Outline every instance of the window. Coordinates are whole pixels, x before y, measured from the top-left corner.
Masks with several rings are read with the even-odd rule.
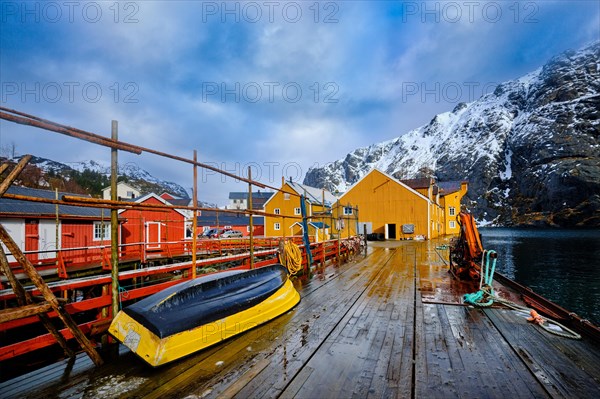
[[[284,200],[290,200],[290,193],[284,193]]]
[[[96,240],[106,240],[110,239],[110,225],[106,223],[102,222],[94,222],[94,234],[93,239]]]
[[[129,198],[133,198],[135,197],[133,191],[127,191],[126,195],[128,199]]]
[[[274,230],[279,231],[280,229],[280,223],[274,223]]]
[[[300,207],[296,207],[295,209],[294,207],[294,215],[300,215],[301,213],[301,209]]]
[[[249,234],[250,232],[250,226],[248,226],[250,225],[246,226],[246,229]]]
[[[280,208],[275,208],[274,210],[274,214],[279,215],[280,213]]]
[[[224,226],[224,229],[232,229],[232,226],[231,225],[227,226],[228,225]]]
[[[455,216],[455,207],[449,207],[449,216]]]
[[[456,226],[456,222],[454,221],[449,221],[449,228],[454,229]]]
[[[353,213],[353,208],[351,207],[344,207],[343,210],[343,214],[346,215],[352,215]]]

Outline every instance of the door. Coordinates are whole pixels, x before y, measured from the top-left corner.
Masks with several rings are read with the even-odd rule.
[[[25,247],[25,219],[4,219],[0,221],[0,222],[16,244],[23,251]],[[8,262],[16,262],[16,260],[13,256],[8,254],[8,250],[4,244],[1,244],[8,258]]]
[[[146,222],[146,243],[148,249],[157,249],[161,248],[161,222]]]
[[[32,263],[36,263],[38,260],[39,237],[39,220],[27,220],[25,223],[25,246],[24,248],[26,252],[35,251],[34,253],[29,253],[25,255]]]
[[[56,252],[57,248],[60,248],[61,243],[60,226],[59,227],[58,245],[57,246],[56,234],[56,220],[40,220],[39,225],[39,251],[50,251],[48,252],[42,252],[38,255],[40,260],[45,259],[53,259],[57,257]]]
[[[386,224],[385,234],[385,238],[388,239],[396,239],[396,224]]]

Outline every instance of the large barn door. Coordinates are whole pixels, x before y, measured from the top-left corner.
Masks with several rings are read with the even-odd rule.
[[[146,243],[148,249],[157,249],[161,248],[161,242],[160,244],[161,238],[161,223],[157,222],[146,222]]]
[[[39,254],[39,259],[52,259],[57,257],[55,250],[60,247],[61,241],[60,233],[59,236],[59,241],[57,245],[56,238],[56,220],[40,220],[39,225],[39,251],[52,251],[50,252],[43,252]],[[59,233],[60,231],[60,225],[59,227]]]

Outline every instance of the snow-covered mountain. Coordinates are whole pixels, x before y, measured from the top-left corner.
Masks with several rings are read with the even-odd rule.
[[[119,180],[124,180],[134,187],[138,188],[143,193],[153,192],[160,194],[165,191],[182,198],[189,198],[187,191],[180,185],[176,183],[163,180],[155,177],[145,170],[134,164],[120,164],[118,172],[119,174]],[[82,172],[94,172],[96,177],[110,177],[110,166],[98,162],[93,160],[87,161],[68,163],[63,163],[48,159],[33,156],[29,164],[38,168],[46,175],[59,176],[66,180],[72,179],[73,171]],[[43,181],[48,180],[47,176],[41,176],[40,186],[44,186]],[[109,182],[107,178],[103,185],[108,186]],[[14,161],[18,161],[17,157]]]
[[[501,84],[494,91],[469,104],[460,103],[452,111],[436,115],[429,123],[392,140],[355,150],[342,159],[323,167],[309,170],[304,180],[305,184],[343,192],[374,167],[400,178],[412,178],[431,171],[438,180],[469,180],[467,205],[480,222],[512,225],[600,226],[600,42],[578,51],[569,51],[555,57],[539,69],[521,78]]]

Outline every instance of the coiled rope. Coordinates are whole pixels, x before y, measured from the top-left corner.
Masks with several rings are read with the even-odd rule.
[[[550,333],[561,337],[573,339],[581,339],[581,335],[561,324],[553,320],[544,318],[537,313],[534,309],[530,309],[495,295],[492,285],[496,264],[496,257],[491,256],[496,252],[487,250],[483,252],[480,274],[480,280],[479,289],[476,293],[466,294],[462,297],[464,302],[479,307],[490,307],[494,302],[502,304],[511,309],[529,316],[527,320],[536,324],[546,331]],[[489,259],[493,259],[491,263]]]
[[[484,250],[480,271],[480,277],[479,292],[463,294],[463,301],[472,305],[482,307],[488,307],[492,305],[494,301],[493,302],[494,293],[492,285],[493,281],[493,275],[495,271],[497,258],[494,256],[496,252],[492,250]],[[491,258],[493,262],[489,262]]]
[[[286,266],[291,276],[299,272],[302,268],[302,253],[299,247],[291,241],[286,241],[284,245],[284,251],[279,253],[279,261]]]
[[[537,313],[534,309],[530,309],[510,301],[494,295],[492,299],[498,303],[502,304],[511,309],[529,316],[527,320],[536,324],[546,331],[550,333],[561,337],[573,339],[581,339],[581,335],[558,322],[553,320],[544,318]]]

